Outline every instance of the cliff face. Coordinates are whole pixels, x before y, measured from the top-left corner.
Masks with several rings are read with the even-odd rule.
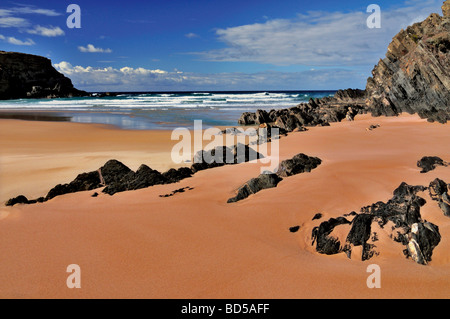
[[[446,0],[442,8],[444,15],[432,14],[423,22],[417,23],[398,33],[389,46],[385,59],[380,60],[372,72],[373,76],[368,79],[366,88],[367,100],[367,110],[376,116],[383,115],[392,116],[402,112],[417,113],[422,117],[445,123],[450,117],[450,0]]]
[[[42,57],[28,54],[0,51],[0,99],[35,98],[50,98],[61,97],[84,96],[88,93],[75,89],[70,79],[65,76],[54,69],[49,59]]]

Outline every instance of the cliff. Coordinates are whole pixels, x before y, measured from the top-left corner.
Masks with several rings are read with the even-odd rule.
[[[64,97],[83,96],[88,95],[86,92],[75,89],[70,79],[66,77],[53,68],[50,60],[43,57],[21,53],[0,51],[0,99],[37,98],[51,98]]]
[[[376,116],[383,115],[392,116],[403,112],[416,113],[425,118],[443,123],[450,119],[450,1],[446,0],[442,8],[444,15],[432,14],[423,22],[417,23],[398,33],[393,39],[387,50],[386,57],[378,62],[372,72],[372,76],[368,79],[366,88],[367,100],[367,110]]]
[[[303,103],[289,109],[275,110],[268,112],[259,110],[255,113],[245,112],[237,122],[242,125],[251,125],[269,123],[289,131],[306,126],[327,125],[331,122],[338,122],[345,118],[351,120],[358,113],[371,113],[375,116],[395,116],[403,112],[416,113],[430,121],[438,121],[445,124],[450,118],[450,0],[446,0],[442,6],[443,16],[432,14],[423,22],[417,23],[398,33],[393,39],[389,46],[385,58],[380,60],[372,72],[372,77],[368,78],[367,85],[365,91],[348,89],[338,91],[335,96],[312,100],[307,103]]]

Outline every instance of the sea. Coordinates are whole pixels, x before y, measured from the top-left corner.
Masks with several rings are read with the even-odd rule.
[[[95,93],[90,97],[47,99],[24,99],[0,101],[0,117],[7,118],[19,118],[33,120],[69,121],[80,123],[93,123],[113,125],[128,130],[164,129],[172,129],[180,127],[192,128],[195,120],[201,120],[204,127],[225,126],[235,126],[242,113],[247,112],[254,112],[259,109],[265,110],[289,108],[312,99],[333,96],[337,91],[221,91],[216,92],[131,92],[115,93],[111,96],[106,96],[101,92]]]

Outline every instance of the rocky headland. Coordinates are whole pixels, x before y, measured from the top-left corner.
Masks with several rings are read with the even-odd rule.
[[[450,118],[450,2],[447,0],[442,7],[443,16],[434,13],[422,22],[416,23],[401,31],[394,37],[387,50],[386,57],[378,62],[372,72],[372,76],[368,78],[365,90],[340,90],[333,97],[311,100],[288,109],[267,111],[259,110],[254,113],[245,112],[237,122],[242,125],[260,125],[265,123],[285,129],[290,132],[300,127],[308,126],[327,125],[332,122],[338,122],[344,119],[352,120],[354,116],[360,113],[370,113],[374,116],[396,116],[403,112],[415,114],[432,122],[446,123]]]
[[[87,96],[89,93],[74,88],[71,80],[60,73],[53,67],[51,61],[44,57],[28,54],[13,52],[0,51],[0,100],[26,98],[59,98],[66,97]]]

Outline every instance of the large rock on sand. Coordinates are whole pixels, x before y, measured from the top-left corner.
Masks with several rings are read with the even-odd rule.
[[[282,179],[276,174],[262,174],[258,177],[252,179],[239,188],[235,197],[231,198],[226,202],[233,203],[244,199],[251,195],[256,193],[264,189],[273,188],[277,186]]]

